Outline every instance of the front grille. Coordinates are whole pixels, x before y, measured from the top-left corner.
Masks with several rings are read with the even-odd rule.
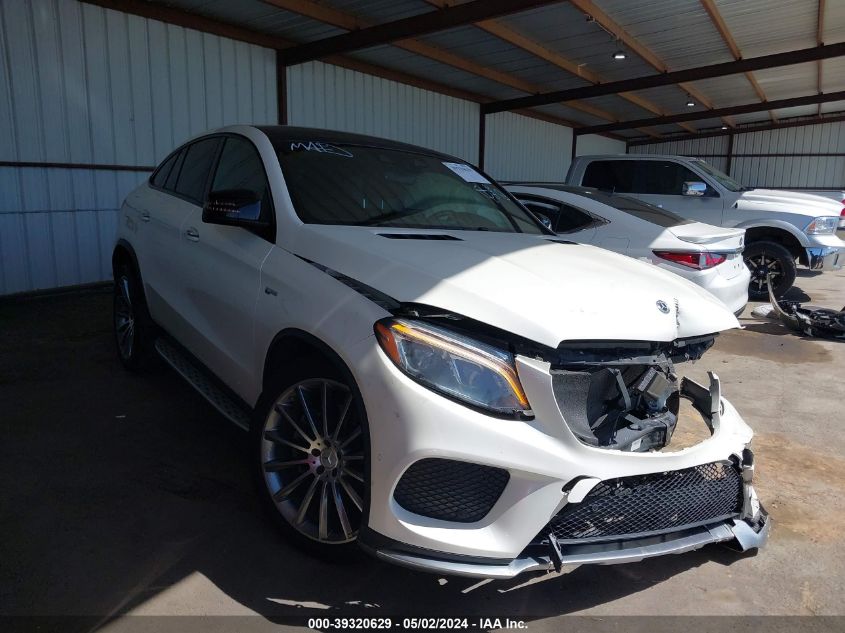
[[[394,492],[394,497],[398,504],[410,512],[424,516],[454,522],[475,522],[484,518],[499,498],[509,479],[509,471],[498,468],[439,458],[429,458],[418,461],[411,465],[401,478]]]
[[[738,468],[730,462],[717,462],[682,470],[621,478],[599,482],[587,495],[582,502],[568,505],[552,519],[539,537],[543,538],[551,531],[560,542],[577,542],[611,540],[671,532],[715,522],[739,515],[742,507],[742,480]]]

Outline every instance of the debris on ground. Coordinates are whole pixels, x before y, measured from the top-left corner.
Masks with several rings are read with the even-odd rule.
[[[770,306],[760,306],[752,311],[752,315],[758,317],[778,319],[792,330],[811,337],[818,337],[845,340],[845,307],[839,311],[822,307],[807,305],[803,305],[799,302],[782,299],[778,300],[774,295],[771,282],[769,285]]]

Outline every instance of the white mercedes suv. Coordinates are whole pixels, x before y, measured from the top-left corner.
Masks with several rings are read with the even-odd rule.
[[[570,564],[626,562],[727,541],[744,550],[761,547],[771,525],[752,488],[751,430],[724,397],[714,373],[704,386],[677,375],[674,363],[700,358],[720,331],[739,326],[734,315],[710,294],[671,272],[590,246],[570,243],[550,232],[496,183],[460,159],[401,143],[344,133],[301,128],[233,126],[195,138],[172,153],[123,203],[113,258],[115,340],[123,365],[137,371],[161,356],[226,416],[249,431],[256,483],[270,516],[292,541],[332,558],[359,547],[392,562],[439,573],[498,578]],[[689,443],[687,425],[699,425],[704,437]]]

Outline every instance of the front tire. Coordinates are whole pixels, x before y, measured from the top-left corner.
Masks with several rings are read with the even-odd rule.
[[[326,559],[346,558],[358,552],[356,541],[365,516],[365,504],[368,482],[368,438],[366,418],[357,388],[330,363],[308,360],[291,369],[277,373],[268,381],[272,386],[261,396],[252,426],[252,450],[256,460],[255,478],[262,503],[272,519],[289,540],[301,548]]]
[[[126,368],[132,371],[141,371],[151,368],[155,362],[155,329],[148,311],[141,286],[133,268],[126,264],[121,264],[115,269],[113,305],[113,333],[119,359]]]
[[[767,300],[769,296],[768,287],[769,283],[768,278],[772,277],[774,296],[781,297],[793,284],[797,274],[795,259],[789,251],[782,245],[776,242],[768,241],[759,241],[748,244],[743,254],[745,263],[751,273],[751,279],[749,283],[749,297],[756,300]]]

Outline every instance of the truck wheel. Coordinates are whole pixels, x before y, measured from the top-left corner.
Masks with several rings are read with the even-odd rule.
[[[757,241],[746,246],[743,256],[746,265],[751,273],[751,279],[749,285],[749,297],[758,300],[768,300],[768,279],[771,275],[774,286],[773,290],[776,297],[782,296],[794,283],[796,276],[796,265],[794,257],[784,246],[776,242],[768,241]]]
[[[369,477],[367,420],[357,387],[330,362],[308,358],[280,371],[270,379],[271,388],[267,389],[259,401],[251,429],[253,454],[256,458],[254,472],[260,498],[271,518],[289,540],[306,551],[329,560],[347,559],[358,554],[357,537],[364,520]]]
[[[113,307],[113,331],[118,355],[123,365],[131,371],[147,370],[155,366],[157,358],[154,347],[156,335],[155,326],[148,311],[138,277],[130,265],[120,263],[115,272]]]

